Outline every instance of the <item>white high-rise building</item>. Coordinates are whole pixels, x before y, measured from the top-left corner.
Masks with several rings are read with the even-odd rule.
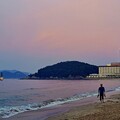
[[[120,62],[115,62],[117,63],[112,63],[105,66],[99,66],[99,77],[111,77],[120,78]]]
[[[95,78],[93,79],[100,78],[120,78],[120,62],[118,62],[114,63],[108,64],[104,66],[99,66],[99,73],[97,74],[91,74],[88,76],[86,77],[89,78],[93,78],[91,79]]]

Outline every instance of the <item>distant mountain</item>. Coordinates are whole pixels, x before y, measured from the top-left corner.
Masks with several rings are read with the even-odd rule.
[[[76,61],[67,61],[65,62],[61,62],[50,66],[44,67],[46,68],[39,69],[37,73],[29,75],[30,78],[47,79],[79,79],[84,78],[90,74],[97,73],[98,73],[98,66],[87,64],[89,63],[85,63]]]
[[[27,77],[30,73],[18,71],[16,70],[0,70],[0,72],[2,72],[4,78],[7,79],[16,79],[23,78]]]

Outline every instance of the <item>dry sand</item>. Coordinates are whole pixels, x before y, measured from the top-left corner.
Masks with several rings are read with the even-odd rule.
[[[120,120],[120,95],[116,94],[118,95],[113,95],[108,99],[104,102],[106,103],[97,103],[81,106],[71,109],[70,111],[60,115],[49,118],[46,120]]]

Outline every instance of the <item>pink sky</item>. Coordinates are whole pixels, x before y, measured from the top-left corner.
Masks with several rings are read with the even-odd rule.
[[[57,62],[69,60],[76,60],[93,64],[98,65],[103,65],[108,63],[113,62],[119,61],[120,39],[120,13],[119,15],[120,7],[120,0],[11,0],[7,1],[3,0],[0,0],[0,13],[1,19],[0,26],[0,53],[2,56],[0,65],[1,69],[19,69],[25,71],[32,71],[32,72],[36,71],[40,68],[50,64],[53,64]]]

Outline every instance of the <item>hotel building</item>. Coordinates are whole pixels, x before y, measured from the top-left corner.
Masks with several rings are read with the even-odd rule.
[[[99,73],[97,74],[91,74],[88,76],[86,77],[89,78],[120,78],[120,62],[116,62],[116,63],[107,64],[106,66],[99,66]]]
[[[110,78],[108,77],[116,78],[120,78],[120,63],[112,63],[110,64],[109,64],[105,66],[99,66],[99,77],[105,77]]]

